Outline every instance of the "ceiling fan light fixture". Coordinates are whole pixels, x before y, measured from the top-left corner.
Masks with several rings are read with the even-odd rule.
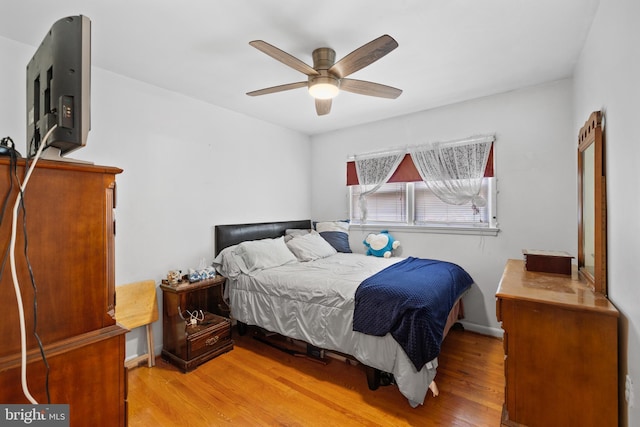
[[[334,50],[323,46],[312,51],[313,67],[295,57],[268,43],[261,40],[250,41],[250,45],[287,66],[306,75],[307,80],[270,87],[246,93],[249,97],[286,91],[306,86],[310,95],[315,99],[315,105],[318,116],[329,114],[332,104],[331,100],[338,95],[341,90],[357,94],[384,98],[395,99],[401,94],[402,90],[373,82],[349,79],[348,76],[370,65],[398,47],[398,43],[390,36],[385,34],[361,46],[336,62]]]
[[[310,82],[308,90],[312,97],[316,99],[331,99],[338,95],[339,91],[338,80],[332,77],[328,76],[320,76],[315,78]]]

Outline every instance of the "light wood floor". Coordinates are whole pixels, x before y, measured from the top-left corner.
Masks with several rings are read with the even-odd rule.
[[[250,332],[242,337],[234,335],[235,346],[234,350],[208,362],[189,373],[183,374],[159,357],[155,368],[140,367],[130,371],[128,381],[128,411],[130,427],[166,426],[195,427],[230,425],[247,426],[499,426],[504,393],[504,375],[502,341],[466,331],[451,330],[443,344],[436,381],[441,393],[435,398],[430,392],[423,406],[413,409],[393,384],[374,391],[368,389],[363,366],[332,360],[326,366],[303,358],[292,356],[252,339]]]

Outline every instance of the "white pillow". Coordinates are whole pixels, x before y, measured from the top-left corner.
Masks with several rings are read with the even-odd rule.
[[[299,261],[303,262],[315,260],[320,258],[324,258],[336,254],[337,252],[317,231],[311,231],[310,233],[295,237],[287,242],[286,245]]]
[[[239,244],[235,251],[242,259],[247,269],[247,274],[258,270],[280,266],[292,262],[297,262],[296,258],[287,247],[284,241],[284,237],[273,239],[266,239],[251,241],[246,241]]]
[[[299,236],[307,234],[312,230],[309,229],[286,229],[285,231],[285,235],[284,237],[285,243],[289,241],[293,238]]]
[[[212,264],[222,276],[230,278],[236,278],[240,273],[248,271],[241,257],[236,253],[237,245],[233,245],[222,250],[214,260]]]

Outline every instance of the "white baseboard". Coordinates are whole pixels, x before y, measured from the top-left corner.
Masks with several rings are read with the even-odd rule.
[[[136,355],[131,355],[125,358],[125,365],[128,364],[135,363],[134,360],[140,358],[144,356],[144,354],[134,354]],[[154,346],[155,356],[156,358],[161,355],[162,349],[162,345],[156,345]]]
[[[490,336],[502,339],[503,337],[503,330],[500,328],[494,328],[476,324],[472,323],[462,320],[458,321],[463,325],[466,330],[484,335]]]

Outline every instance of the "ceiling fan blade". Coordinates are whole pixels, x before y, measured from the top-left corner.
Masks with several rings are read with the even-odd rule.
[[[268,94],[285,91],[295,89],[302,87],[305,87],[309,84],[307,81],[292,83],[271,87],[263,89],[247,92],[247,95],[252,96],[256,96]]]
[[[314,76],[319,74],[316,70],[302,61],[270,44],[260,40],[250,41],[249,44],[259,50],[286,65],[309,76]]]
[[[329,72],[341,78],[345,77],[367,66],[381,58],[396,48],[398,44],[390,35],[384,35],[366,44],[355,50],[334,64],[329,70]]]
[[[342,79],[340,83],[340,89],[345,91],[363,95],[394,99],[398,97],[402,92],[402,90],[389,86],[371,82],[352,79]]]
[[[332,104],[332,100],[330,99],[315,99],[315,103],[316,111],[318,116],[329,114]]]

